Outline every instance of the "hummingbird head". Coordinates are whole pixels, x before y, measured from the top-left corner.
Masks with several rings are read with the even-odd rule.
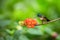
[[[37,16],[38,17],[42,17],[42,14],[38,13]]]

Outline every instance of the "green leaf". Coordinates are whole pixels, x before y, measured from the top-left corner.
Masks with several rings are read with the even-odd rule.
[[[0,20],[0,26],[2,27],[6,27],[4,26],[10,25],[11,21],[12,20]]]
[[[44,33],[42,32],[45,32],[41,30],[43,29],[39,27],[41,26],[36,26],[36,28],[31,28],[27,30],[28,33],[34,35],[43,35]]]
[[[7,40],[13,40],[13,37],[8,35],[4,38]]]
[[[60,40],[60,35],[58,35],[56,39],[56,40]]]
[[[48,27],[46,27],[45,30],[45,32],[49,34],[50,36],[53,32],[53,30]]]
[[[30,40],[24,35],[20,35],[18,40]]]

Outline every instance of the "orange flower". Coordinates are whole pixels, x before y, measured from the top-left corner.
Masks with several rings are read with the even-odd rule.
[[[35,25],[37,24],[36,20],[32,20],[32,24]]]
[[[29,18],[24,21],[25,25],[29,28],[35,28],[33,27],[37,24],[36,20]]]

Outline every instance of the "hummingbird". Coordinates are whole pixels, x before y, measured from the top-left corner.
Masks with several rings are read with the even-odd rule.
[[[43,15],[39,13],[38,12],[37,17],[39,17],[42,22],[42,24],[46,23],[50,21],[48,18]]]

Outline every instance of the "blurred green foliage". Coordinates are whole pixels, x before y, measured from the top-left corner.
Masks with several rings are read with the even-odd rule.
[[[52,34],[50,33],[57,32],[59,35],[56,39],[56,40],[60,40],[60,24],[60,20],[59,20],[55,22],[50,23],[45,25],[37,26],[34,28],[29,28],[31,29],[28,28],[19,26],[18,21],[21,21],[26,19],[27,18],[37,18],[35,19],[39,20],[36,16],[37,13],[40,13],[44,15],[49,19],[51,20],[55,19],[60,18],[60,0],[0,0],[0,40],[51,40],[47,38]],[[19,27],[21,29],[18,29]],[[18,28],[16,28],[17,26]],[[39,21],[39,23],[40,23],[40,22]]]

